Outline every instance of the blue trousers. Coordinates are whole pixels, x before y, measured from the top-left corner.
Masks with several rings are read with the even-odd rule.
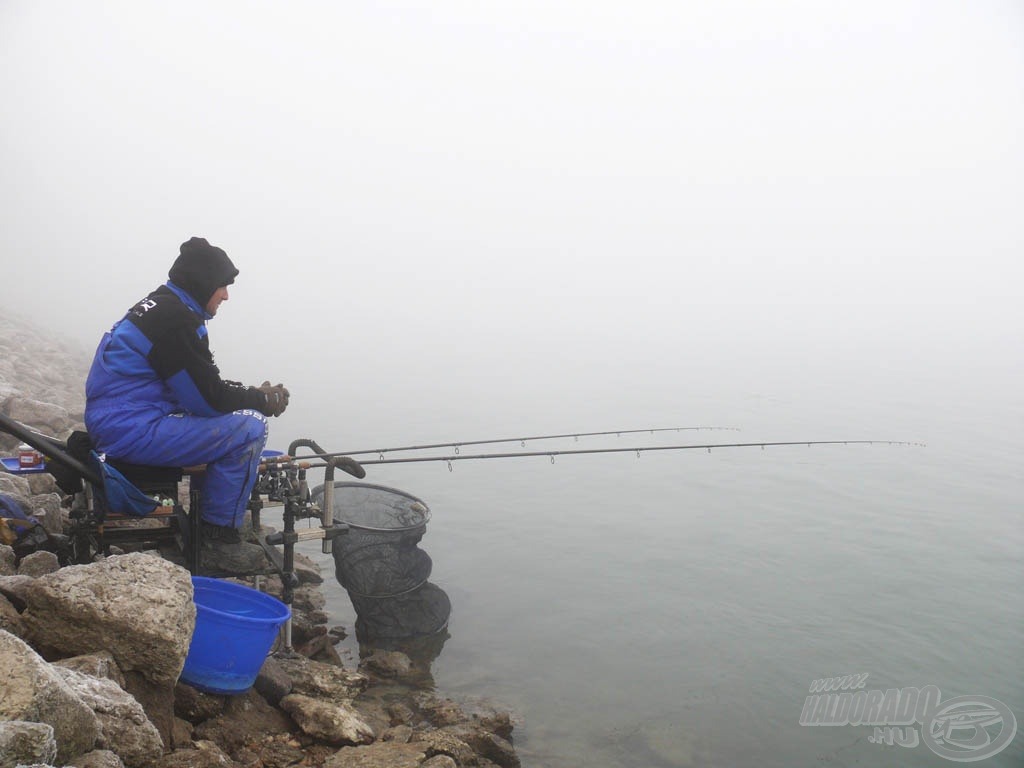
[[[243,521],[247,503],[257,477],[259,460],[268,436],[268,423],[264,414],[251,410],[241,410],[214,417],[203,417],[186,414],[171,414],[146,424],[140,431],[138,439],[111,457],[136,464],[177,467],[207,464],[205,478],[192,478],[193,484],[199,483],[202,492],[200,514],[203,520],[219,526],[239,527]],[[101,435],[92,435],[102,451],[104,442]],[[124,435],[119,435],[119,442],[123,444]]]

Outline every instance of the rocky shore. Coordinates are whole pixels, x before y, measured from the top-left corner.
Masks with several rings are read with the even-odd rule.
[[[212,696],[179,681],[196,621],[190,573],[153,552],[124,552],[83,565],[61,567],[56,555],[42,550],[17,559],[13,548],[0,544],[0,732],[0,767],[35,766],[174,768],[215,766],[261,768],[304,766],[401,768],[512,767],[520,765],[512,743],[513,717],[484,703],[457,702],[437,695],[430,684],[429,667],[400,651],[361,647],[357,669],[346,668],[334,647],[345,630],[328,624],[318,565],[299,555],[299,585],[293,603],[293,650],[271,653],[251,690],[239,696]],[[88,354],[50,339],[19,319],[0,315],[0,413],[61,439],[81,427]],[[59,491],[50,475],[17,476],[0,472],[0,492],[17,497],[50,533],[62,533],[69,522]],[[11,455],[19,440],[0,433],[0,455]],[[258,586],[280,597],[281,582],[271,576]]]

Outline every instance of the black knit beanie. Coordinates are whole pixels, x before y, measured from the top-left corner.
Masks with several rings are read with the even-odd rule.
[[[168,274],[171,281],[194,298],[200,306],[205,307],[214,292],[220,287],[232,284],[239,271],[230,260],[225,251],[212,245],[204,238],[193,237],[180,246],[180,254],[172,266]]]

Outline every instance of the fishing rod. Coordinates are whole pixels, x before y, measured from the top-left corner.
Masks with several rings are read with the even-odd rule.
[[[422,450],[452,447],[456,455],[460,453],[460,448],[467,446],[515,442],[519,442],[524,448],[527,441],[558,439],[571,437],[576,440],[580,437],[648,433],[652,434],[658,432],[704,430],[718,430],[741,431],[737,428],[730,427],[699,426],[695,427],[684,427],[614,430],[595,432],[583,432],[508,438],[468,441],[452,441],[440,443],[373,449],[367,449],[326,453],[322,452],[293,457],[297,460],[373,454],[378,454],[382,459],[384,453],[404,451]]]
[[[556,456],[570,455],[617,453],[635,453],[639,459],[641,453],[657,451],[706,449],[710,453],[712,449],[725,448],[744,448],[776,446],[852,445],[856,444],[869,445],[903,445],[925,447],[924,443],[882,440],[828,440],[824,441],[774,441],[739,443],[696,444],[661,446],[643,446],[627,448],[610,448],[494,453],[470,455],[460,454],[444,456],[392,458],[382,458],[358,462],[361,465],[377,465],[447,461],[449,471],[452,471],[452,462],[463,460],[499,459],[533,457],[549,457],[553,464]],[[305,458],[333,458],[332,453]],[[323,464],[306,464],[310,468],[328,466],[328,462]],[[290,457],[278,457],[278,460],[288,460]]]

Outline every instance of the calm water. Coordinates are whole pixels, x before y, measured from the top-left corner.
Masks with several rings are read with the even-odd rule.
[[[453,696],[486,696],[522,717],[514,739],[526,766],[636,766],[951,765],[921,745],[913,748],[872,744],[870,727],[801,728],[798,721],[811,681],[826,676],[868,672],[867,689],[938,686],[944,699],[970,694],[997,698],[1024,720],[1024,590],[1022,544],[1024,385],[1020,362],[875,358],[871,367],[845,365],[838,353],[803,367],[796,356],[774,364],[755,360],[756,376],[717,377],[713,366],[701,376],[663,363],[657,381],[608,378],[589,399],[566,406],[533,393],[527,417],[512,397],[508,419],[482,431],[475,419],[458,421],[458,403],[391,428],[398,444],[572,430],[706,424],[742,427],[742,432],[710,432],[564,441],[551,448],[761,440],[864,438],[923,441],[928,447],[884,446],[792,447],[575,457],[456,463],[370,469],[368,480],[401,488],[426,500],[434,513],[422,545],[435,561],[432,579],[453,598],[450,638],[432,668],[438,691]],[[352,626],[355,617],[345,593],[335,584],[327,591],[334,622]],[[1024,765],[1024,734],[981,766]]]

